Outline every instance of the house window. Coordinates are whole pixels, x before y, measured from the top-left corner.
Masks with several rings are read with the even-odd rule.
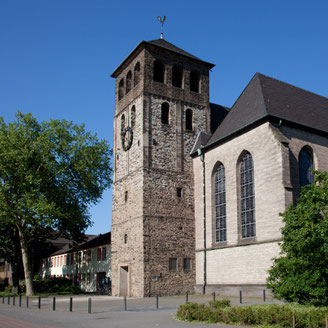
[[[196,92],[199,93],[200,76],[198,72],[194,71],[191,71],[190,76],[190,91]]]
[[[159,82],[164,83],[164,72],[165,72],[163,63],[161,61],[157,60],[154,63],[154,69],[153,74],[154,81],[155,81]]]
[[[185,126],[186,130],[192,131],[193,127],[192,120],[193,122],[193,113],[191,109],[187,109],[186,112],[185,122]]]
[[[169,271],[173,271],[171,272],[177,271],[177,258],[169,258]]]
[[[100,261],[101,259],[101,248],[98,248],[97,251],[97,261]]]
[[[82,252],[78,252],[78,263],[81,264],[82,260]]]
[[[74,261],[74,255],[72,252],[70,255],[70,264],[73,265]]]
[[[68,255],[64,255],[64,264],[66,267],[69,263],[68,262]]]
[[[87,262],[90,262],[91,260],[91,250],[89,250],[91,249],[87,250],[87,257],[86,258]]]
[[[83,273],[82,276],[82,284],[85,284],[86,282],[86,273]]]
[[[87,284],[90,284],[90,272],[88,272],[87,275]]]
[[[167,102],[163,102],[165,103],[162,103],[161,108],[161,120],[162,124],[167,124],[168,126],[169,122],[169,104]]]
[[[131,128],[133,129],[135,126],[136,110],[135,106],[134,105],[131,109]]]
[[[134,86],[135,86],[139,83],[140,79],[140,64],[139,62],[135,65],[134,70]]]
[[[86,251],[83,251],[83,263],[86,263]]]
[[[214,188],[215,206],[215,231],[216,235],[215,240],[217,243],[226,241],[226,198],[225,175],[225,170],[224,166],[221,162],[217,168],[215,172],[214,182],[215,184]]]
[[[126,79],[126,94],[131,90],[132,82],[132,73],[130,70],[127,74]]]
[[[186,271],[190,271],[191,269],[191,258],[184,258],[183,261],[183,270]]]
[[[106,247],[103,247],[102,250],[102,260],[105,261],[106,259]]]
[[[182,83],[183,71],[180,67],[176,66],[174,66],[172,70],[172,85],[179,88],[182,88]]]
[[[182,189],[183,188],[179,187],[177,189],[177,198],[181,198],[182,196]]]
[[[309,171],[313,169],[313,154],[312,150],[308,147],[303,147],[305,148],[302,148],[299,154],[299,168],[300,186],[302,187],[313,183],[313,175],[311,171]]]
[[[241,201],[241,218],[242,238],[248,238],[256,236],[255,208],[254,189],[254,175],[253,162],[252,157],[250,153],[246,153],[241,160],[240,167],[240,179]]]
[[[123,97],[124,95],[124,81],[122,78],[119,83],[118,97],[120,101]]]

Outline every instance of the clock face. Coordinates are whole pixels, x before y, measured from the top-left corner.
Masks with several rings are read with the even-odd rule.
[[[122,133],[122,146],[124,150],[124,151],[128,151],[131,148],[133,140],[133,132],[132,128],[128,126],[128,127],[125,128]]]

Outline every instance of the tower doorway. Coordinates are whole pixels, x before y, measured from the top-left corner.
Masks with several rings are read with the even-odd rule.
[[[128,296],[129,278],[129,270],[128,266],[121,266],[120,269],[120,296]]]

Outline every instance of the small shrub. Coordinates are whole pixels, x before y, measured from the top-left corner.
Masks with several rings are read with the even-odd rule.
[[[228,307],[230,307],[230,300],[226,299],[222,299],[224,300],[220,300],[210,301],[209,303],[211,308],[218,309]]]

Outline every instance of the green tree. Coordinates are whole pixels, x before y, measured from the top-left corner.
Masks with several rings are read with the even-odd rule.
[[[101,197],[104,190],[110,186],[112,173],[110,160],[112,152],[107,142],[98,140],[96,136],[86,131],[83,125],[79,126],[64,120],[54,120],[39,122],[30,114],[24,114],[17,112],[15,121],[7,124],[0,118],[0,223],[15,226],[17,230],[21,249],[26,285],[26,295],[34,295],[32,279],[31,262],[29,255],[29,246],[34,238],[48,232],[51,228],[62,233],[76,241],[80,241],[83,237],[83,232],[91,223],[89,211],[90,205],[96,204]]]
[[[328,172],[323,172],[315,171],[314,183],[302,188],[301,195],[296,205],[290,207],[282,214],[284,223],[282,230],[281,256],[274,259],[273,265],[269,272],[269,276],[267,280],[267,286],[272,289],[273,293],[283,299],[303,304],[328,305]]]

